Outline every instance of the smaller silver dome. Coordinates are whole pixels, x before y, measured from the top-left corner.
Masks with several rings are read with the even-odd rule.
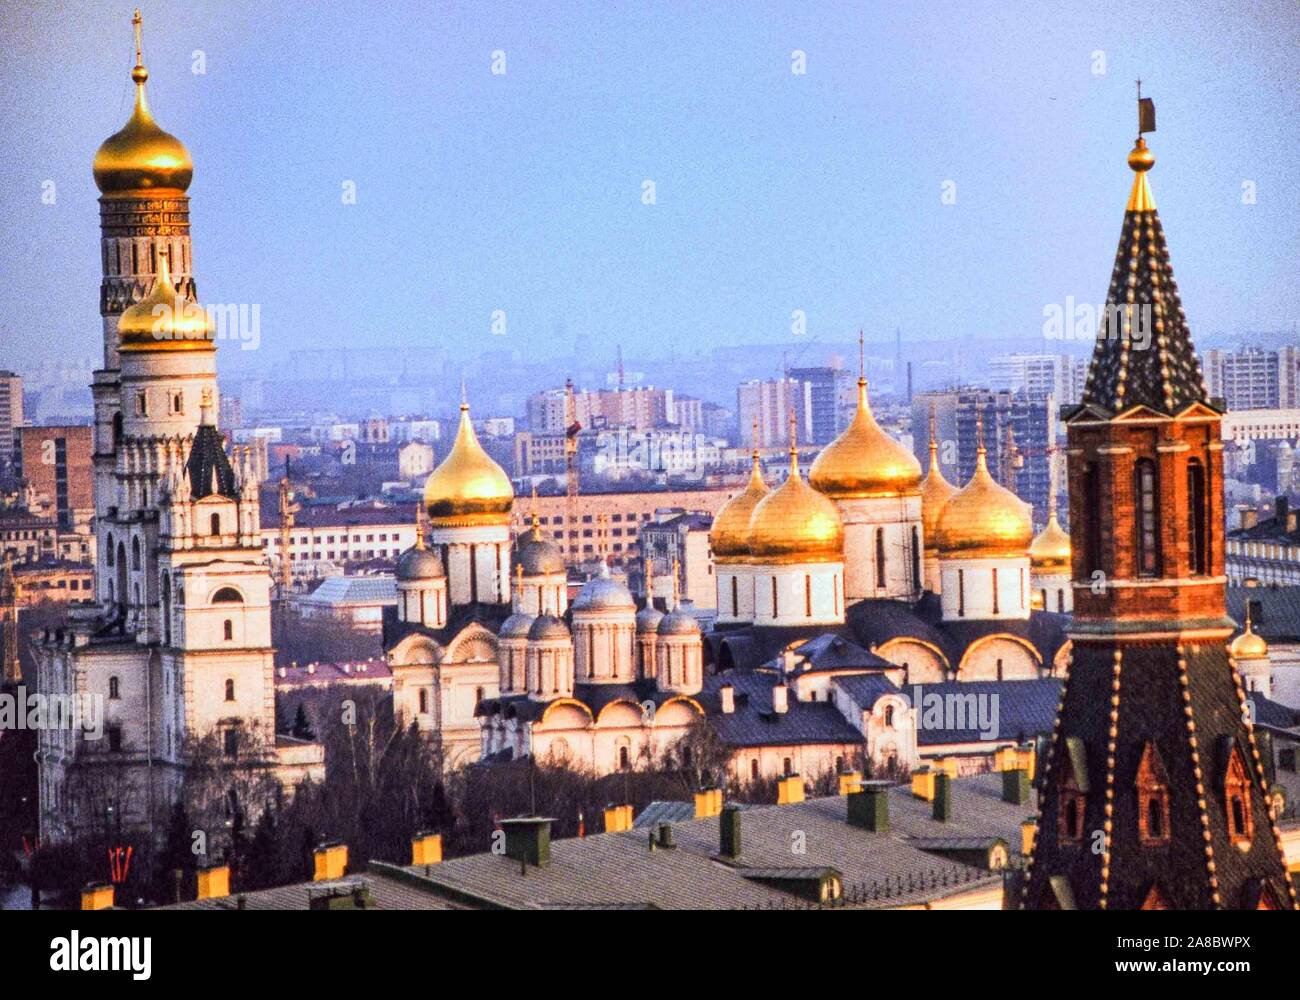
[[[652,605],[648,605],[639,611],[636,617],[636,627],[638,633],[651,633],[656,632],[665,615]]]
[[[518,538],[512,558],[512,571],[521,566],[524,576],[550,575],[565,572],[564,561],[559,549],[554,543],[539,536],[530,538],[531,532]]]
[[[621,583],[607,576],[603,575],[594,578],[586,583],[574,601],[572,607],[575,612],[602,610],[624,610],[635,611],[635,602],[627,588]]]
[[[536,618],[529,629],[528,636],[530,641],[553,639],[570,639],[570,633],[568,628],[562,620],[548,613],[544,613]]]
[[[395,570],[395,578],[399,581],[411,581],[444,578],[446,574],[441,559],[437,552],[423,547],[413,546],[402,553],[397,562]]]
[[[527,638],[535,619],[530,615],[521,612],[512,614],[503,623],[498,633],[498,638]]]
[[[657,631],[659,635],[699,635],[700,631],[698,623],[693,616],[678,608],[665,615],[660,623]]]

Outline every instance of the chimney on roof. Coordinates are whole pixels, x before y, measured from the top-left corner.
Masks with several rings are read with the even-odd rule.
[[[199,869],[197,875],[197,900],[226,897],[230,894],[230,869],[228,864],[213,864]]]
[[[1288,498],[1285,494],[1275,497],[1275,511],[1276,519],[1280,525],[1286,523],[1289,511],[1289,505]]]
[[[1258,522],[1258,514],[1257,510],[1251,507],[1242,507],[1240,510],[1240,528],[1245,529],[1254,528]]]
[[[789,689],[786,684],[782,683],[774,686],[772,690],[772,697],[773,711],[778,714],[784,714],[788,711],[789,701]]]
[[[723,808],[720,814],[720,841],[719,854],[723,857],[731,859],[738,859],[741,853],[741,819],[742,811],[736,803],[728,803]]]
[[[412,838],[412,866],[424,866],[438,864],[442,862],[442,842],[440,834],[430,831],[419,831]]]
[[[505,855],[523,864],[539,867],[550,863],[550,839],[552,818],[534,817],[519,817],[501,820],[500,825],[505,835]]]
[[[939,771],[935,773],[932,817],[935,821],[946,822],[953,818],[952,793],[952,779],[946,771]]]
[[[671,849],[675,848],[671,823],[663,822],[658,824],[655,840],[656,849]]]
[[[889,829],[888,781],[873,780],[862,782],[855,791],[851,791],[847,797],[847,820],[849,824],[877,833],[886,833]]]
[[[1028,771],[1023,768],[1013,768],[1002,771],[1002,801],[1012,804],[1022,806],[1028,804],[1029,800],[1030,781]]]
[[[346,872],[348,861],[348,846],[341,841],[332,841],[320,844],[314,851],[314,881],[327,881],[342,878]]]
[[[735,688],[730,684],[724,684],[719,689],[719,693],[721,704],[721,710],[723,714],[733,714],[735,710]]]
[[[695,818],[706,818],[721,814],[723,798],[722,788],[707,788],[696,792],[694,796]]]

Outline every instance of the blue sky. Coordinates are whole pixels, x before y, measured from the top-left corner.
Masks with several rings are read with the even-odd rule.
[[[1018,337],[1038,351],[1046,304],[1104,298],[1131,176],[1124,161],[1134,135],[1134,77],[1159,108],[1152,179],[1193,333],[1290,326],[1300,318],[1300,156],[1300,16],[1294,3],[1115,4],[837,3],[253,3],[143,2],[150,100],[159,123],[185,141],[195,160],[192,215],[197,280],[203,301],[261,305],[263,356],[274,359],[293,346],[444,345],[454,353],[507,349],[550,356],[567,352],[578,334],[640,356],[698,352],[719,344],[791,341],[791,312],[805,312],[810,335],[844,340],[861,325],[871,337]],[[0,260],[0,366],[98,354],[98,221],[90,163],[95,149],[130,113],[131,3],[5,3],[0,26],[9,43],[0,71]],[[505,310],[505,338],[492,335],[493,311]],[[43,181],[57,183],[56,205],[41,203]],[[806,52],[806,74],[791,73],[793,51]],[[342,204],[343,182],[356,182],[357,204]],[[955,182],[956,204],[941,203],[943,182]],[[491,73],[494,51],[505,52],[506,74]],[[1242,182],[1255,183],[1256,203],[1242,204]],[[191,72],[193,50],[203,50],[206,73]],[[656,204],[642,204],[644,181],[654,181]]]

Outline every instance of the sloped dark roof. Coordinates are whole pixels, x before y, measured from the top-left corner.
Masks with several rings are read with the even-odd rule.
[[[737,671],[730,671],[705,678],[706,703],[710,713],[710,725],[723,743],[735,747],[749,747],[833,743],[862,743],[862,734],[848,723],[831,702],[803,702],[790,695],[786,712],[778,713],[773,710],[772,691],[775,675]],[[738,691],[733,713],[722,713],[717,707],[717,689],[730,682]]]
[[[856,704],[863,708],[870,708],[880,697],[890,694],[897,694],[901,692],[884,673],[869,673],[837,676],[833,681],[836,686],[843,689]]]
[[[842,635],[831,633],[825,633],[795,648],[794,652],[805,660],[796,669],[797,674],[821,671],[851,669],[886,669],[895,666],[888,661]]]
[[[1277,730],[1294,730],[1300,727],[1300,711],[1270,699],[1255,691],[1250,691],[1246,696],[1253,706],[1255,723]]]
[[[385,606],[383,612],[383,649],[389,650],[409,635],[415,633],[426,635],[445,646],[470,624],[479,623],[496,635],[504,621],[512,614],[512,605],[475,603],[450,606],[447,625],[441,629],[434,629],[416,623],[399,620],[396,605]]]
[[[1247,602],[1252,602],[1252,630],[1270,642],[1300,642],[1300,586],[1263,587],[1229,586],[1226,590],[1226,603],[1228,614],[1241,626],[1245,622]]]
[[[905,688],[902,693],[913,700],[917,713],[917,743],[922,746],[997,740],[1026,741],[1036,735],[1051,733],[1063,683],[1057,677],[1028,680],[942,682]],[[926,710],[932,704],[952,707],[944,712],[943,725],[930,725]],[[996,723],[995,736],[982,731],[980,722]],[[942,702],[929,702],[930,695],[942,698]],[[914,703],[919,691],[922,699],[920,706]],[[972,707],[977,714],[983,707],[984,714],[972,716]]]
[[[1108,308],[1132,304],[1142,319],[1131,333],[1121,330],[1117,315],[1114,325],[1101,322],[1081,404],[1108,416],[1141,404],[1161,414],[1175,414],[1194,402],[1210,403],[1179,296],[1161,221],[1153,205],[1149,210],[1126,210],[1106,301]]]
[[[196,499],[219,495],[235,500],[238,495],[233,468],[225,452],[222,438],[216,427],[204,423],[197,430],[185,467],[190,483],[191,494]]]

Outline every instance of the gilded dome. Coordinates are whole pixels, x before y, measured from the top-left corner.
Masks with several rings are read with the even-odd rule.
[[[790,473],[786,481],[763,498],[752,511],[748,532],[749,562],[760,564],[788,564],[842,561],[844,532],[839,512],[832,500],[806,483],[799,474],[796,451],[792,448]]]
[[[723,506],[714,519],[709,538],[715,561],[723,564],[744,561],[748,554],[749,523],[754,508],[770,491],[763,479],[758,451],[754,450],[752,457],[751,476],[745,488]]]
[[[1057,514],[1053,508],[1046,526],[1033,540],[1029,548],[1029,555],[1032,569],[1040,572],[1059,573],[1071,571],[1071,538],[1058,521]]]
[[[169,351],[215,351],[214,328],[206,309],[200,304],[182,295],[171,282],[167,254],[158,253],[158,272],[148,293],[138,302],[124,310],[118,321],[119,351],[127,353]]]
[[[988,471],[985,450],[980,447],[975,471],[969,482],[950,499],[940,512],[936,541],[941,557],[1022,557],[1026,555],[1033,536],[1030,508],[1012,492],[996,482]]]
[[[841,499],[914,495],[920,487],[921,471],[916,459],[908,450],[879,427],[869,406],[866,378],[859,378],[857,410],[851,423],[833,442],[823,449],[811,466],[809,480],[814,488],[831,497]]]
[[[429,476],[425,485],[424,500],[431,525],[439,527],[486,525],[505,525],[509,523],[514,496],[512,484],[505,472],[483,449],[473,428],[467,404],[461,403],[459,429],[451,449],[443,460]]]
[[[945,505],[957,492],[957,488],[947,481],[943,474],[938,458],[938,450],[932,426],[929,447],[929,466],[926,476],[921,485],[921,504],[922,528],[924,544],[927,549],[937,548],[938,527],[940,516]]]
[[[1229,647],[1230,656],[1236,659],[1260,659],[1268,656],[1269,652],[1267,642],[1259,635],[1253,632],[1253,626],[1248,612],[1245,631],[1233,640]]]
[[[127,192],[151,192],[155,190],[186,191],[192,179],[193,164],[187,149],[178,139],[161,129],[154,120],[148,108],[145,89],[148,72],[142,63],[137,34],[137,62],[131,73],[136,89],[133,113],[122,129],[104,141],[97,151],[93,163],[94,180],[101,193],[110,195]]]

